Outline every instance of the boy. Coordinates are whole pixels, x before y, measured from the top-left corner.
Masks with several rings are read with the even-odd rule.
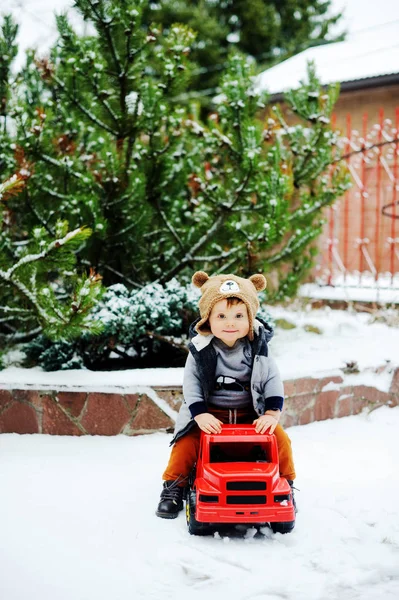
[[[200,270],[193,275],[192,283],[201,289],[202,296],[199,301],[200,317],[191,325],[190,332],[193,336],[189,345],[190,352],[185,365],[183,387],[184,401],[180,409],[172,442],[173,446],[169,462],[163,475],[164,484],[156,514],[162,518],[175,518],[183,507],[183,495],[188,477],[197,459],[201,430],[208,433],[220,433],[222,423],[253,423],[257,433],[272,433],[276,435],[279,451],[280,474],[293,486],[295,475],[290,439],[278,423],[283,405],[284,396],[283,385],[274,360],[269,356],[267,343],[273,335],[273,329],[264,322],[255,318],[259,305],[257,293],[266,288],[266,280],[262,274],[254,275],[247,279],[232,275],[209,276]]]

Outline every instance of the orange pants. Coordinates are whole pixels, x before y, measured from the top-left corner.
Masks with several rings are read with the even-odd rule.
[[[175,443],[172,449],[169,462],[163,474],[163,480],[175,480],[179,478],[181,482],[180,486],[185,486],[187,482],[185,478],[189,475],[197,459],[199,448],[201,429],[195,424],[192,429]],[[281,426],[277,425],[274,434],[276,437],[278,447],[279,459],[280,475],[290,480],[294,480],[296,476],[293,459],[290,439]],[[246,410],[237,410],[237,423],[251,423],[258,417],[254,412]],[[228,410],[212,409],[208,410],[224,423],[228,423]]]

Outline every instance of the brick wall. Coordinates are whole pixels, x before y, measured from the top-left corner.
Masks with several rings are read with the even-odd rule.
[[[54,435],[115,435],[122,434],[131,436],[159,431],[172,431],[174,423],[169,413],[173,414],[173,410],[177,411],[182,401],[182,389],[177,387],[153,387],[150,392],[126,393],[107,393],[93,392],[20,389],[0,389],[0,433],[11,433],[28,434],[38,433]],[[322,378],[307,378],[285,381],[286,402],[281,421],[284,427],[306,424],[311,422],[357,414],[365,408],[370,410],[383,405],[392,406],[399,406],[399,367],[393,374],[389,392],[383,392],[374,387],[362,385],[350,385],[339,375],[326,376]]]
[[[382,212],[382,207],[397,202],[398,173],[394,160],[394,149],[392,145],[383,145],[378,153],[369,152],[364,163],[362,154],[355,155],[351,158],[352,188],[345,196],[335,202],[333,214],[328,208],[324,214],[328,222],[321,237],[317,241],[320,252],[318,263],[313,272],[313,276],[319,277],[332,271],[333,275],[341,272],[329,251],[331,247],[328,241],[331,237],[337,241],[335,249],[348,273],[372,271],[370,265],[358,243],[359,239],[368,240],[364,247],[378,274],[399,273],[399,258],[395,256],[395,248],[390,240],[398,237],[399,225],[390,215]],[[349,135],[355,147],[363,147],[362,136],[375,132],[374,143],[379,139],[375,126],[382,125],[385,135],[394,140],[396,136],[396,111],[399,106],[399,84],[358,90],[342,91],[334,108],[334,122],[342,137]],[[288,125],[295,125],[299,120],[285,103],[280,103]],[[266,119],[270,112],[269,105],[264,114]],[[385,141],[386,137],[382,136],[380,141]],[[350,114],[350,125],[347,119]]]
[[[334,108],[334,112],[336,116],[336,124],[342,133],[346,135],[346,116],[350,112],[352,129],[362,132],[363,122],[363,115],[367,112],[368,118],[368,122],[371,126],[379,122],[379,113],[381,106],[384,110],[384,118],[391,119],[395,124],[395,110],[399,103],[399,84],[389,86],[352,91],[342,91]]]

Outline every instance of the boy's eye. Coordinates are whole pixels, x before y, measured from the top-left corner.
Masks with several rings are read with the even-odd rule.
[[[244,316],[243,313],[238,313],[236,316],[236,318],[242,318]]]

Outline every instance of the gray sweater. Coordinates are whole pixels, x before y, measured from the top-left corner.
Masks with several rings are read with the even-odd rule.
[[[238,340],[233,347],[229,347],[219,339],[215,338],[211,341],[215,349],[217,358],[216,362],[215,379],[213,388],[208,399],[209,404],[228,409],[243,408],[252,404],[252,398],[250,392],[250,383],[252,368],[252,355],[251,344],[247,338]],[[183,394],[190,408],[191,398],[194,404],[203,398],[203,393],[199,381],[195,359],[189,354],[184,371]]]

